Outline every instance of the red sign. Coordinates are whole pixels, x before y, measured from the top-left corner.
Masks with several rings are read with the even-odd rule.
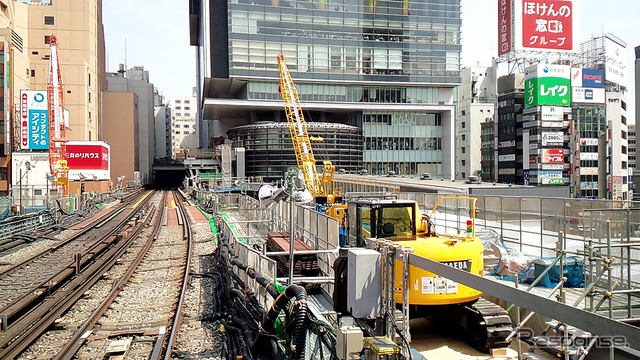
[[[553,164],[560,164],[564,163],[564,149],[543,149],[542,152],[542,163]]]
[[[537,162],[537,157],[535,156],[531,156],[529,159],[529,163],[532,164],[536,164]]]
[[[498,55],[502,55],[508,53],[512,50],[511,45],[512,20],[511,11],[511,6],[512,0],[499,0],[498,7]]]
[[[100,145],[93,145],[67,144],[66,147],[68,166],[70,170],[109,170],[109,150],[106,146]]]
[[[22,93],[21,98],[21,112],[22,118],[26,120],[28,117],[28,96],[26,93]]]
[[[559,50],[573,50],[572,38],[573,24],[572,20],[573,12],[571,1],[549,0],[523,0],[523,47],[528,48],[537,48]]]

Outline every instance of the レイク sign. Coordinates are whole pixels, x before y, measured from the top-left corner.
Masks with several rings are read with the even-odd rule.
[[[538,64],[525,69],[525,107],[544,105],[554,105],[567,106],[571,105],[570,78],[570,70],[569,66],[561,65],[550,65]]]
[[[571,1],[545,0],[522,0],[522,13],[523,47],[528,48],[548,49],[557,50],[573,50],[572,34],[573,30],[573,10]]]

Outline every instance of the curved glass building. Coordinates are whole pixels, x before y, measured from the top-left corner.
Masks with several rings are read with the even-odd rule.
[[[273,122],[267,123],[241,126],[233,128],[227,131],[227,138],[234,140],[234,147],[245,147],[246,176],[262,177],[264,181],[270,181],[282,179],[289,168],[297,168],[297,163],[287,122]],[[362,150],[362,132],[359,128],[342,124],[313,122],[306,125],[310,137],[324,139],[319,142],[313,142],[313,152],[318,164],[318,172],[322,173],[322,160],[330,160],[337,169],[343,169],[347,172],[354,172],[362,167],[363,161]]]

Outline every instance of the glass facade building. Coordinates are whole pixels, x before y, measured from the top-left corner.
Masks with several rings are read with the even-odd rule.
[[[460,44],[461,9],[460,0],[338,1],[325,0],[307,1],[263,0],[192,0],[190,5],[191,19],[191,43],[198,47],[199,86],[202,97],[204,119],[209,121],[208,136],[219,136],[235,126],[285,120],[278,88],[279,76],[276,56],[283,54],[297,87],[303,107],[309,113],[308,120],[346,124],[362,129],[363,162],[360,166],[375,174],[393,170],[400,174],[417,174],[425,171],[451,178],[453,171],[454,88],[460,84]]]

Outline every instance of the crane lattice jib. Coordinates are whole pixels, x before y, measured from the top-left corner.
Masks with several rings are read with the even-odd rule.
[[[278,55],[278,62],[280,73],[280,85],[279,89],[283,102],[289,126],[290,133],[297,161],[298,167],[303,174],[307,189],[315,196],[328,196],[328,188],[322,186],[320,180],[315,164],[316,162],[313,152],[297,91],[285,61],[283,55]]]
[[[52,35],[50,38],[50,52],[48,82],[48,95],[49,127],[49,149],[50,171],[52,175],[56,176],[58,185],[62,185],[62,194],[67,196],[68,172],[66,150],[66,136],[64,116],[64,90],[58,58],[58,46],[56,37]]]

